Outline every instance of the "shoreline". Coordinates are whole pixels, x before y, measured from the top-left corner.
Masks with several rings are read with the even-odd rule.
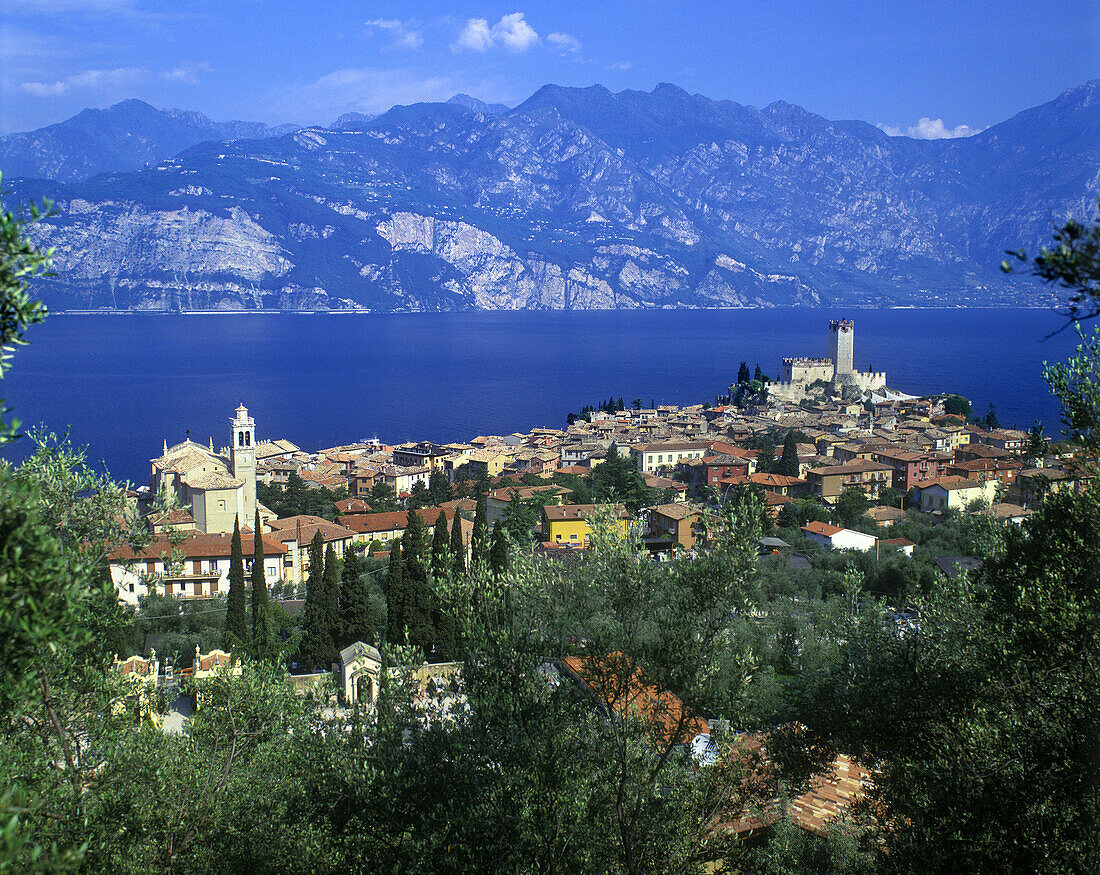
[[[585,313],[693,311],[698,312],[778,311],[793,310],[818,311],[949,311],[972,310],[976,311],[1033,310],[1052,312],[1055,304],[1013,304],[973,306],[969,305],[902,305],[876,306],[864,304],[831,304],[815,306],[798,305],[763,307],[717,307],[639,308],[537,309],[517,308],[448,310],[405,310],[337,309],[264,309],[162,310],[154,309],[122,310],[106,308],[90,309],[49,309],[48,316],[93,316],[116,317],[150,316],[165,317],[214,316],[345,315],[444,315],[490,313]]]

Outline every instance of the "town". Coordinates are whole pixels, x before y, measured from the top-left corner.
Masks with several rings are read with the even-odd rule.
[[[189,440],[169,446],[153,461],[150,484],[132,493],[153,538],[140,557],[121,549],[113,555],[112,574],[122,601],[133,605],[152,588],[189,600],[226,594],[231,532],[236,524],[245,532],[259,518],[267,581],[280,581],[288,594],[303,592],[309,577],[309,545],[317,534],[341,558],[350,550],[385,559],[391,544],[403,537],[409,510],[417,512],[431,536],[441,515],[449,530],[457,525],[468,552],[478,493],[484,496],[486,523],[491,528],[521,501],[539,510],[530,529],[512,532],[544,552],[586,548],[591,534],[585,518],[597,505],[572,501],[611,453],[628,459],[653,501],[628,500],[619,510],[655,556],[694,548],[710,508],[754,491],[774,524],[807,515],[807,502],[825,514],[856,502],[864,525],[885,532],[912,508],[934,521],[948,511],[986,514],[1016,523],[1048,492],[1081,488],[1088,480],[1085,461],[1072,446],[1053,447],[1041,434],[968,422],[969,402],[956,396],[917,398],[885,388],[885,373],[861,374],[852,370],[854,325],[844,319],[829,324],[832,359],[784,358],[781,382],[749,376],[746,366],[720,403],[648,408],[611,399],[562,428],[539,427],[522,434],[474,436],[468,443],[437,444],[426,440],[387,445],[377,440],[306,452],[285,439],[257,440],[255,422],[242,404],[231,421],[231,444],[219,451]],[[912,551],[914,544],[814,519],[800,527],[807,538],[827,549]],[[335,495],[329,514],[279,514],[258,500],[259,493],[276,496],[289,488]],[[154,497],[172,495],[174,510],[156,510]]]

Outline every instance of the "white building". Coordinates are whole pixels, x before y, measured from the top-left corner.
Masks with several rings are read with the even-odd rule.
[[[802,532],[812,541],[832,550],[850,549],[865,552],[875,548],[878,538],[875,536],[825,523],[814,521],[802,527]]]
[[[212,597],[228,592],[232,535],[226,533],[210,535],[190,530],[179,544],[172,544],[167,534],[157,535],[149,545],[136,551],[126,545],[115,549],[108,554],[112,579],[122,603],[137,605],[139,597],[159,588],[164,594],[186,599]],[[284,579],[287,548],[272,535],[262,536],[265,578],[268,585]],[[255,543],[252,531],[242,532],[242,546],[247,586],[253,560]]]

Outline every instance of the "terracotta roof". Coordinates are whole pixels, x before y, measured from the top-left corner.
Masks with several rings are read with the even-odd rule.
[[[923,491],[932,487],[937,486],[947,491],[953,491],[962,489],[977,488],[981,487],[981,484],[975,481],[956,476],[950,476],[941,478],[923,483],[917,484],[919,489]]]
[[[372,509],[368,503],[358,498],[346,498],[334,502],[334,505],[341,514],[364,513],[369,513]]]
[[[596,510],[603,507],[611,507],[618,519],[629,519],[630,515],[622,505],[575,505],[548,506],[544,507],[544,512],[549,520],[579,520],[587,519]]]
[[[663,689],[646,677],[642,668],[619,651],[602,658],[569,657],[561,661],[567,672],[579,681],[613,710],[618,717],[629,715],[642,719],[660,744],[689,744],[698,734],[709,734],[709,724],[705,719],[691,714],[675,694]]]
[[[802,530],[827,537],[830,537],[844,530],[843,528],[826,523],[817,521],[812,521],[802,527]]]
[[[404,530],[408,523],[408,511],[403,511],[346,515],[337,517],[341,524],[356,533],[365,534],[379,532]],[[441,507],[429,507],[414,511],[421,519],[426,527],[435,526]],[[448,521],[453,520],[454,509],[442,508]]]
[[[318,531],[325,542],[339,541],[353,537],[355,533],[341,525],[316,517],[305,515],[301,515],[271,522],[285,523],[272,536],[283,542],[294,541],[297,537],[298,525],[301,521],[301,533],[302,541],[300,545],[310,542]]]
[[[751,482],[759,485],[784,488],[796,485],[805,485],[806,481],[800,478],[792,476],[773,473],[756,473],[748,476]]]
[[[868,509],[864,515],[876,522],[893,521],[901,519],[905,514],[898,508],[887,506],[876,506]]]
[[[652,510],[657,513],[670,519],[681,520],[700,513],[698,510],[687,504],[678,502],[655,506]]]
[[[215,472],[200,474],[193,478],[186,478],[187,485],[194,489],[210,490],[219,489],[234,489],[244,485],[244,481],[226,474]]]
[[[225,558],[231,555],[232,534],[207,534],[195,531],[180,533],[187,536],[175,547],[166,535],[158,535],[145,547],[135,551],[127,544],[118,546],[109,552],[108,559],[112,561],[138,561],[154,559],[162,559],[175,549],[185,558]],[[270,534],[261,536],[265,556],[286,554],[286,548],[275,535]],[[253,556],[254,540],[251,530],[246,528],[242,532],[242,546],[245,557]]]
[[[828,467],[811,469],[811,473],[828,476],[867,472],[892,471],[891,467],[882,463],[866,460],[856,460],[842,464]]]

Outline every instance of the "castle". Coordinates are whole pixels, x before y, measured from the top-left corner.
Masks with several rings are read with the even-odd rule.
[[[235,521],[243,528],[253,526],[257,508],[256,487],[256,454],[255,423],[242,403],[236,410],[234,418],[230,420],[232,444],[215,454],[212,439],[208,447],[186,440],[169,448],[165,440],[162,456],[152,460],[152,474],[150,484],[154,494],[174,494],[180,507],[189,509],[195,528],[208,534],[233,532]],[[260,508],[264,515],[270,515],[270,511]]]
[[[829,321],[829,343],[830,359],[798,357],[783,359],[780,381],[768,384],[768,398],[798,403],[806,397],[812,384],[819,383],[831,396],[843,398],[858,398],[866,393],[886,389],[886,372],[859,372],[854,369],[854,321],[847,319]]]

